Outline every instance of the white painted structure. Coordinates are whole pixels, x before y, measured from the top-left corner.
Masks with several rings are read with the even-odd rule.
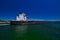
[[[26,21],[27,19],[26,15],[24,14],[26,13],[22,13],[17,16],[16,17],[16,21]]]

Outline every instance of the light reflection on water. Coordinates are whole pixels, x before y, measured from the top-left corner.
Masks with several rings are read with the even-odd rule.
[[[28,25],[24,24],[22,25],[14,25],[10,26],[13,27],[12,31],[13,31],[15,38],[14,36],[14,40],[25,40],[27,36],[27,31]]]
[[[17,35],[17,37],[21,37],[19,36],[23,37],[25,33],[26,35],[27,31],[27,25],[17,25],[15,30]]]

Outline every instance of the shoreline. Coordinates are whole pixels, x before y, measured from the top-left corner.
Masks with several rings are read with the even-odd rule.
[[[0,24],[10,24],[10,22],[0,22]]]
[[[55,23],[60,22],[60,21],[47,21],[35,20],[29,20],[25,21],[12,21],[4,22],[0,22],[0,25],[5,25],[16,24],[30,24],[41,23],[49,23],[54,22]]]

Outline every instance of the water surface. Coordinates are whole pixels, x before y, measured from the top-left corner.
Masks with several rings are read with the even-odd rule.
[[[28,24],[14,25],[0,25],[0,40],[60,40],[60,23],[59,22],[57,23],[53,23],[41,24],[42,23],[38,24]]]

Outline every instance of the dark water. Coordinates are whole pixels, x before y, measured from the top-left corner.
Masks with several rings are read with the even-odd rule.
[[[40,24],[29,24],[15,25],[0,25],[0,40],[60,40],[60,23],[58,22],[59,23],[54,23]]]

